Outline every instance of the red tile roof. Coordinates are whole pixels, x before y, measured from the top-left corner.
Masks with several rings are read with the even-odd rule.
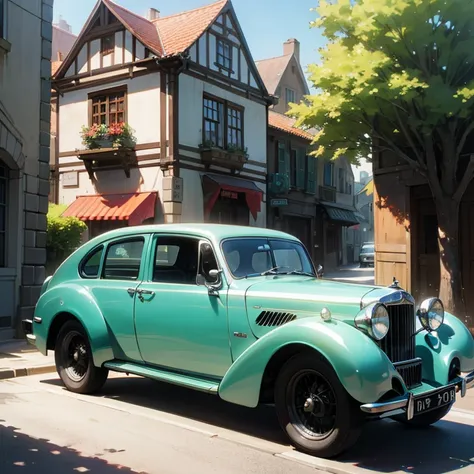
[[[113,220],[128,221],[128,225],[139,225],[149,218],[154,217],[155,213],[155,205],[157,197],[157,192],[142,192],[144,193],[122,194],[98,195],[86,195],[78,196],[76,200],[61,214],[65,217],[76,217],[81,220],[85,221],[100,220]]]
[[[269,110],[269,114],[268,119],[270,127],[283,131],[307,140],[312,141],[314,137],[312,134],[304,130],[294,127],[295,119],[279,113]]]
[[[166,17],[160,18],[154,21],[164,46],[165,56],[172,56],[183,52],[194,44],[204,32],[216,19],[226,4],[228,0],[221,0],[216,3],[188,11]]]
[[[143,17],[132,12],[110,0],[103,0],[104,3],[122,22],[144,45],[160,56],[164,55],[163,45],[156,27],[150,21]]]
[[[227,0],[220,0],[212,4],[191,10],[150,21],[142,16],[138,15],[115,3],[110,0],[102,0],[104,3],[135,36],[147,47],[160,57],[173,56],[183,52],[194,44],[197,40],[217,17],[227,3]]]

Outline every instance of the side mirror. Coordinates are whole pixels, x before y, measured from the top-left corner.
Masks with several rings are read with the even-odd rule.
[[[322,265],[320,263],[317,268],[316,273],[318,278],[323,278],[324,273],[324,269]]]
[[[222,281],[220,275],[222,271],[222,270],[213,269],[209,271],[208,275],[214,280],[212,283],[206,280],[204,282],[205,285],[208,289],[209,294],[211,295],[218,296],[218,292],[222,287]]]

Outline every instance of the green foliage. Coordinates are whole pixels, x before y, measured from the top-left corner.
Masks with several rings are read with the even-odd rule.
[[[374,148],[392,151],[403,158],[449,196],[453,196],[458,185],[462,187],[467,183],[457,182],[459,159],[467,139],[473,130],[474,98],[474,0],[321,0],[315,10],[319,16],[311,25],[320,28],[328,41],[326,46],[320,50],[322,62],[309,66],[310,79],[318,92],[308,97],[307,103],[293,105],[289,113],[297,118],[297,126],[308,126],[320,129],[315,139],[316,149],[313,155],[334,159],[343,154],[355,164],[362,157],[367,158]],[[441,178],[441,169],[445,169],[448,161],[452,171]],[[467,171],[474,172],[474,163]],[[461,171],[467,170],[464,163]]]
[[[60,262],[69,256],[81,243],[81,235],[87,228],[86,224],[80,220],[74,217],[60,217],[65,210],[66,206],[50,204],[47,217],[47,246],[48,260]]]

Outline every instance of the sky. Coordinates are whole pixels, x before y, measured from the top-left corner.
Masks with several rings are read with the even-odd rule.
[[[315,20],[318,16],[311,9],[317,6],[318,0],[250,0],[231,0],[250,49],[254,61],[283,55],[283,43],[290,38],[296,38],[300,43],[301,64],[305,73],[309,64],[319,62],[318,48],[324,46],[325,40],[320,31],[314,28],[310,28],[310,22]],[[196,8],[213,2],[213,0],[113,0],[118,4],[138,14],[145,16],[149,8],[156,8],[165,16]],[[93,8],[98,0],[54,0],[54,21],[57,22],[60,16],[71,25],[73,34],[79,33]],[[364,165],[363,169],[371,172],[371,165]],[[360,172],[353,168],[356,180]]]

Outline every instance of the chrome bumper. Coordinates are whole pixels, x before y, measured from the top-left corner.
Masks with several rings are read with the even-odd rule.
[[[28,319],[24,319],[26,320],[22,320],[22,328],[25,334],[28,343],[34,346],[36,341],[36,337],[33,333],[33,321]],[[36,323],[38,318],[34,318],[34,320]]]
[[[414,417],[414,406],[415,396],[411,393],[398,397],[386,402],[362,404],[360,408],[363,412],[378,418],[383,418],[406,412],[407,418],[409,421]],[[460,378],[455,382],[432,390],[424,393],[421,395],[425,396],[453,386],[456,386],[456,393],[460,393],[462,398],[465,396],[467,390],[474,387],[474,371]]]

